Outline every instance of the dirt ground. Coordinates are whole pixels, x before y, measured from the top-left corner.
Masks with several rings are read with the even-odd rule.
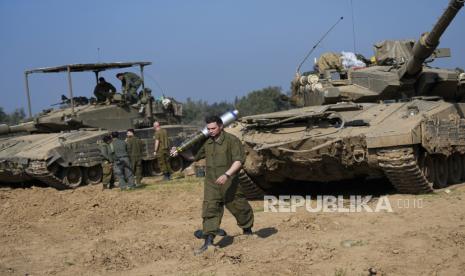
[[[75,190],[59,191],[49,188],[0,188],[0,275],[230,275],[361,275],[389,275],[464,275],[465,267],[465,184],[455,185],[431,195],[398,195],[388,190],[380,192],[386,195],[394,212],[310,213],[302,207],[294,213],[264,212],[264,201],[251,201],[255,214],[256,237],[243,237],[230,213],[226,212],[222,226],[228,233],[226,238],[216,237],[217,248],[201,256],[194,256],[193,250],[203,242],[194,238],[193,232],[201,226],[200,214],[203,186],[201,179],[193,178],[174,181],[165,185],[155,179],[145,179],[146,187],[137,190],[121,192],[117,189],[101,191],[101,185],[83,187]],[[368,205],[374,207],[379,198],[374,198]]]

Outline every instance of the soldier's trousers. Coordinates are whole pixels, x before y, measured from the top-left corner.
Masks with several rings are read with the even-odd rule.
[[[133,173],[131,167],[130,162],[128,157],[122,157],[124,158],[120,158],[114,162],[113,168],[115,176],[117,177],[119,181],[119,185],[120,189],[123,189],[127,187],[134,187],[134,180]]]
[[[103,188],[110,188],[112,183],[113,171],[112,167],[113,165],[107,161],[105,161],[102,165],[102,180]]]
[[[229,180],[223,185],[215,184],[213,180],[206,179],[204,187],[204,198],[202,211],[203,225],[203,231],[205,234],[214,235],[216,234],[220,226],[224,211],[225,206],[235,218],[239,227],[242,228],[248,228],[253,226],[254,219],[253,210],[242,192],[236,177],[233,181]]]
[[[95,91],[97,92],[93,94],[96,96],[98,102],[104,102],[109,98],[110,94],[110,93],[103,91]]]
[[[135,84],[130,86],[127,92],[127,96],[130,102],[133,103],[134,103],[138,101],[138,96],[137,91],[141,84],[142,83],[137,83]]]
[[[139,185],[141,184],[142,174],[142,161],[140,160],[131,160],[131,167],[135,176],[135,182],[138,186]]]
[[[162,173],[165,174],[169,173],[170,175],[172,172],[172,170],[169,161],[169,154],[167,150],[159,150],[161,151],[157,152],[157,159],[158,165]]]

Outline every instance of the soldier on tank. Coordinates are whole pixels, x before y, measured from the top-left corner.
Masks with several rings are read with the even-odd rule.
[[[108,189],[112,188],[113,176],[113,171],[112,167],[114,162],[114,157],[111,148],[112,137],[109,135],[107,135],[103,137],[103,142],[100,146],[100,151],[102,156],[104,160],[102,164],[102,182],[103,186],[102,189]]]
[[[342,71],[344,68],[341,59],[341,55],[337,53],[332,52],[328,52],[321,55],[317,62],[317,67],[320,74],[322,75],[324,74],[326,70],[334,69],[338,71]]]
[[[127,132],[127,136],[126,140],[129,157],[131,165],[131,167],[135,176],[135,182],[136,186],[140,185],[141,184],[142,174],[142,142],[134,133],[134,129],[128,129]]]
[[[97,99],[97,102],[105,102],[110,103],[112,97],[116,91],[116,89],[111,83],[107,82],[106,81],[103,77],[100,77],[99,80],[98,84],[95,86],[94,90],[94,94]]]
[[[244,195],[239,184],[238,173],[242,166],[245,160],[244,150],[239,139],[233,135],[223,131],[223,121],[217,116],[206,117],[207,128],[209,136],[208,140],[204,143],[195,156],[195,161],[206,158],[206,174],[204,186],[204,196],[202,212],[203,224],[202,236],[205,240],[204,245],[193,252],[197,255],[202,253],[212,246],[215,235],[225,235],[225,232],[219,228],[223,215],[225,206],[231,212],[236,219],[238,226],[243,229],[243,235],[253,235],[252,228],[254,220],[253,210]],[[172,153],[176,156],[176,151]]]
[[[137,101],[138,99],[137,91],[139,87],[140,87],[142,83],[142,79],[136,74],[131,72],[123,72],[125,73],[120,73],[116,74],[116,76],[122,83],[122,91],[123,93],[129,101],[129,102],[133,103]]]
[[[154,149],[154,154],[157,159],[159,167],[164,176],[163,180],[170,180],[172,171],[169,161],[169,144],[168,135],[166,130],[161,128],[160,124],[157,120],[153,125],[155,132],[154,138],[155,142]]]
[[[113,140],[110,144],[114,158],[113,168],[115,176],[119,179],[119,186],[121,190],[128,189],[132,189],[135,187],[134,183],[134,179],[132,170],[127,149],[127,144],[123,140],[119,139],[119,132],[112,132],[111,136],[112,136]]]

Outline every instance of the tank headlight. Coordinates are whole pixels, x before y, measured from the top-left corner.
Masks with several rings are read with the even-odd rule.
[[[419,112],[419,110],[417,106],[409,106],[408,109],[408,116],[414,116],[418,114]]]

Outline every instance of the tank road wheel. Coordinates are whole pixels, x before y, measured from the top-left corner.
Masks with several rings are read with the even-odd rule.
[[[155,176],[162,175],[162,173],[158,163],[158,161],[159,160],[156,159],[152,160],[152,171],[154,172],[151,174]]]
[[[76,188],[83,183],[83,175],[82,171],[80,167],[75,166],[73,167],[65,168],[63,173],[63,180],[64,184],[71,188]]]
[[[446,187],[448,182],[448,165],[447,158],[443,155],[437,155],[435,156],[434,157],[434,161],[436,170],[435,171],[435,184],[434,188],[440,189]]]
[[[462,177],[463,170],[462,165],[462,159],[460,155],[461,154],[455,153],[448,157],[448,167],[449,171],[448,173],[449,175],[448,180],[449,184],[455,184],[460,182]]]
[[[430,187],[433,187],[433,184],[435,180],[435,166],[433,158],[427,153],[425,152],[420,158],[420,167],[421,171],[425,177]]]
[[[157,160],[156,159],[154,160],[144,160],[142,161],[143,171],[143,176],[154,176],[161,175]]]
[[[183,158],[181,156],[177,156],[169,159],[170,165],[171,168],[173,172],[178,172],[182,171],[183,167]]]
[[[102,179],[103,173],[101,165],[97,165],[87,168],[85,168],[85,175],[86,183],[89,184],[94,185],[100,183]]]
[[[147,172],[149,176],[158,176],[162,174],[158,164],[157,158],[153,160],[147,161]]]

